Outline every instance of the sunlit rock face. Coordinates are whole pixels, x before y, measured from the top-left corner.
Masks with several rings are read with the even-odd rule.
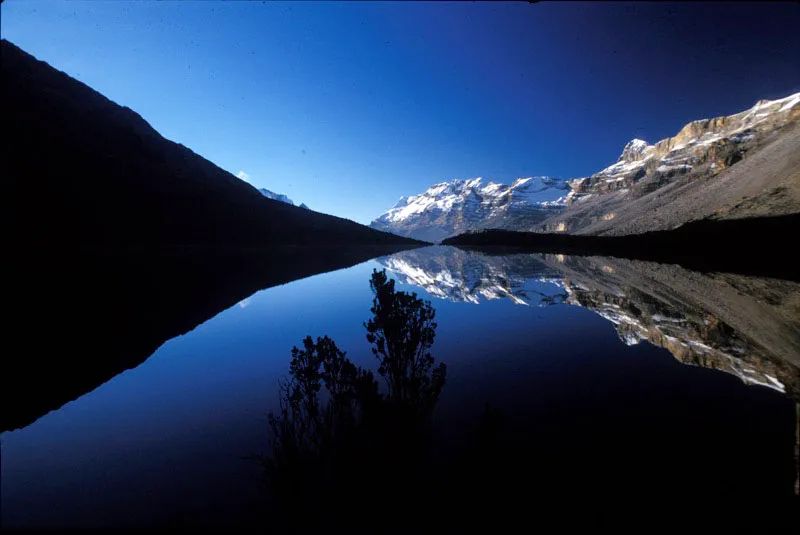
[[[569,188],[565,181],[549,177],[529,177],[516,179],[511,185],[485,181],[481,178],[444,182],[434,185],[421,194],[408,197],[402,197],[396,205],[371,223],[371,227],[404,236],[435,242],[465,232],[490,228],[527,229],[564,209]]]
[[[439,246],[403,252],[379,260],[400,282],[418,286],[436,298],[475,303],[496,299],[509,299],[512,303],[538,305],[566,304],[587,308],[613,323],[622,342],[631,345],[646,341],[669,350],[680,362],[734,374],[747,384],[761,385],[800,399],[800,317],[796,312],[800,299],[800,285],[793,282],[729,275],[704,275],[671,265],[596,257],[585,258],[560,255],[523,254],[496,256]]]
[[[800,177],[796,172],[800,159],[800,92],[778,100],[761,100],[749,109],[732,115],[691,121],[675,135],[652,144],[639,138],[627,143],[615,163],[589,176],[564,181],[551,177],[519,178],[510,185],[487,182],[480,178],[439,183],[420,194],[402,198],[395,206],[371,223],[371,227],[400,235],[436,242],[461,233],[490,229],[608,235],[626,234],[670,229],[692,220],[707,217],[737,217],[787,214],[800,212]]]
[[[716,204],[714,198],[702,198],[713,194],[701,182],[715,177],[782,136],[798,138],[796,126],[800,121],[800,92],[778,100],[761,100],[749,109],[733,115],[693,121],[685,125],[675,136],[650,144],[640,139],[632,139],[625,147],[615,163],[587,177],[569,180],[570,189],[566,210],[542,223],[536,230],[596,234],[622,234],[669,228],[691,219],[710,215],[716,210],[724,212],[736,208],[734,202],[776,189],[771,198],[760,199],[758,204],[768,203],[767,212],[773,214],[800,211],[800,200],[792,186],[797,180],[787,184],[782,181],[786,176],[781,169],[765,169],[764,175],[776,174],[750,189],[740,184],[735,195]],[[675,193],[673,198],[636,203],[632,200],[653,194],[672,183],[695,181],[694,186]],[[686,204],[679,217],[653,213],[673,202]],[[618,215],[625,215],[626,221],[610,221]],[[747,177],[731,177],[733,182],[746,181]],[[782,152],[789,154],[795,150],[793,144]],[[782,153],[771,159],[785,159],[786,155]]]

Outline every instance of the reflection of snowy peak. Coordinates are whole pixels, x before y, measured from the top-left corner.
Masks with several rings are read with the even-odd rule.
[[[434,185],[421,194],[410,197],[403,197],[395,206],[373,222],[372,227],[401,235],[436,241],[465,231],[489,228],[527,228],[562,209],[565,205],[568,188],[566,182],[549,177],[518,178],[510,186],[491,182],[485,184],[481,178],[469,180],[455,180]]]
[[[418,286],[434,297],[460,302],[478,303],[485,301],[506,298],[517,304],[550,304],[561,301],[566,295],[558,279],[552,281],[553,270],[538,262],[523,258],[521,262],[511,263],[500,257],[492,257],[448,247],[430,247],[403,252],[387,257],[382,257],[377,260],[402,283]]]
[[[420,287],[433,297],[452,301],[476,303],[505,298],[516,304],[546,305],[563,303],[588,308],[613,324],[622,342],[629,346],[645,341],[668,350],[682,363],[725,371],[735,375],[747,384],[758,384],[800,398],[800,369],[790,360],[800,353],[799,323],[778,310],[776,304],[800,297],[800,285],[784,281],[751,279],[729,275],[723,281],[673,266],[598,257],[585,258],[560,255],[521,254],[494,256],[442,246],[406,251],[377,259],[399,282]],[[704,289],[714,286],[713,298],[707,299]],[[753,300],[742,300],[740,291],[748,291]]]

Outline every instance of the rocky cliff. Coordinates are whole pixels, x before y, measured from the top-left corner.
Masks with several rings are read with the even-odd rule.
[[[566,209],[532,230],[605,235],[616,235],[670,229],[689,221],[705,217],[743,217],[757,215],[776,215],[800,212],[800,93],[778,100],[762,100],[749,109],[733,115],[695,121],[684,126],[676,135],[651,145],[641,139],[634,139],[626,145],[616,163],[588,177],[571,180]]]
[[[479,179],[439,183],[419,195],[401,198],[399,203],[372,223],[373,228],[431,241],[439,241],[461,233],[489,229],[599,235],[621,235],[672,229],[690,221],[706,218],[735,218],[782,215],[800,213],[800,92],[778,100],[761,100],[749,109],[733,115],[693,121],[684,126],[676,135],[651,144],[641,139],[634,139],[627,143],[616,162],[591,176],[563,181],[548,177],[519,179],[509,186],[490,182],[486,185]]]

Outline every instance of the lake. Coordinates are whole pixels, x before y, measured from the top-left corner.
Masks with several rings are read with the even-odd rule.
[[[9,361],[46,353],[40,365],[6,365],[6,390],[15,374],[23,380],[19,396],[7,394],[2,450],[2,528],[146,528],[158,526],[249,526],[261,519],[266,497],[261,470],[251,457],[268,452],[267,415],[278,408],[279,381],[287,375],[291,349],[306,336],[330,336],[356,365],[376,368],[363,323],[369,319],[373,296],[368,283],[373,270],[385,269],[401,291],[414,292],[433,304],[438,325],[432,354],[447,365],[447,379],[434,415],[438,453],[447,458],[479,422],[487,403],[503,415],[508,442],[543,467],[540,480],[525,480],[521,494],[538,495],[545,484],[550,495],[576,502],[644,493],[685,511],[725,504],[734,518],[739,506],[770,509],[773,521],[797,506],[798,404],[800,393],[800,285],[794,282],[726,274],[704,275],[675,266],[609,258],[530,254],[489,254],[435,246],[372,258],[343,269],[309,276],[314,268],[267,281],[255,271],[230,275],[230,284],[219,283],[219,269],[185,284],[189,271],[176,268],[174,277],[152,282],[148,278],[167,269],[163,261],[148,261],[114,278],[113,291],[108,289],[110,268],[68,283],[59,278],[20,290],[26,349],[6,356]],[[88,354],[84,368],[67,370]],[[54,366],[47,379],[35,377]],[[200,302],[201,296],[213,296],[213,303]]]

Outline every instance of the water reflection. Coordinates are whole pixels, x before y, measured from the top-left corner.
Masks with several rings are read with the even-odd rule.
[[[537,254],[492,255],[442,246],[407,251],[377,260],[404,283],[421,287],[432,296],[453,301],[477,303],[498,299],[508,299],[517,304],[544,306],[563,303],[587,308],[614,324],[620,339],[629,346],[644,340],[669,350],[680,362],[724,371],[736,375],[746,383],[768,387],[800,400],[800,317],[796,310],[800,299],[800,284],[795,282],[726,274],[705,275],[672,265],[611,258]]]
[[[704,276],[669,266],[604,259],[533,255],[490,256],[447,248],[427,248],[379,258],[402,291],[416,291],[436,309],[436,360],[447,363],[447,382],[435,411],[436,457],[448,460],[420,485],[437,495],[416,511],[425,522],[432,506],[451,532],[455,518],[470,529],[475,511],[493,522],[510,510],[541,522],[543,515],[564,522],[557,508],[580,503],[580,517],[595,526],[584,505],[614,521],[634,524],[630,510],[689,517],[699,509],[719,528],[718,514],[731,504],[747,506],[752,523],[779,522],[778,514],[795,506],[795,404],[797,341],[797,285],[770,280],[724,275]],[[72,398],[79,399],[16,431],[2,434],[2,522],[4,527],[155,527],[179,520],[183,527],[247,527],[263,521],[270,528],[257,468],[243,457],[266,452],[267,413],[279,410],[277,387],[291,361],[290,349],[306,336],[330,336],[356,366],[379,373],[362,325],[370,316],[369,274],[381,265],[375,261],[252,294],[252,290],[338,266],[328,258],[288,260],[272,250],[265,255],[172,262],[145,258],[124,271],[110,264],[88,265],[85,271],[61,264],[61,273],[38,277],[39,295],[25,301],[23,294],[35,285],[18,284],[12,289],[13,333],[31,345],[4,363],[4,423],[35,416]],[[342,512],[335,520],[352,528],[352,515],[369,515],[364,505],[334,485]],[[717,367],[771,387],[746,386],[733,376],[705,368]],[[486,431],[499,434],[494,442],[479,430],[487,401],[497,412],[486,412]],[[393,517],[362,523],[368,529],[396,523]],[[386,471],[372,462],[362,475],[382,477]],[[162,345],[151,359],[147,357],[162,340],[190,330]],[[136,367],[99,386],[102,382],[130,366]],[[653,343],[667,347],[690,368]],[[368,253],[350,253],[352,263]],[[738,527],[739,516],[727,516]]]
[[[434,473],[429,454],[432,415],[446,381],[446,364],[436,362],[430,351],[436,334],[435,309],[414,294],[395,290],[395,281],[387,277],[385,271],[374,271],[369,282],[373,295],[372,317],[364,325],[367,339],[378,364],[376,373],[385,382],[385,390],[381,390],[373,372],[355,365],[329,336],[303,339],[303,348],[293,347],[288,378],[281,387],[280,410],[269,415],[271,455],[262,459],[277,502],[269,515],[283,531],[295,532],[297,518],[305,519],[304,528],[308,531],[334,527],[360,531],[364,523],[354,518],[337,518],[355,502],[378,517],[389,518],[399,509],[405,511],[404,518],[395,521],[394,529],[399,529],[401,521],[409,530],[417,523],[409,518],[416,509],[413,504],[430,500],[420,488],[430,490]],[[382,478],[374,478],[375,467],[380,469]]]
[[[542,306],[569,304],[589,309],[613,324],[621,341],[630,347],[644,341],[666,349],[681,363],[733,374],[748,385],[759,385],[785,394],[795,401],[795,493],[800,494],[800,308],[800,284],[792,281],[721,273],[701,274],[675,265],[605,257],[582,257],[541,253],[495,254],[444,246],[436,246],[400,253],[377,260],[403,282],[420,287],[433,296],[451,301],[477,303],[505,298],[516,304]]]
[[[351,266],[380,254],[392,253],[402,247],[363,246],[359,247],[276,247],[264,250],[182,251],[178,250],[99,255],[81,252],[55,255],[44,252],[9,259],[5,264],[6,281],[4,304],[8,313],[5,326],[15,350],[14,358],[4,359],[0,365],[0,400],[4,409],[0,416],[0,432],[24,427],[49,412],[89,392],[126,370],[140,365],[166,341],[186,333],[231,306],[247,307],[254,292],[316,274]]]
[[[783,425],[768,424],[751,437],[742,429],[758,427],[746,405],[720,389],[701,406],[691,390],[704,384],[645,382],[655,395],[627,395],[619,385],[600,386],[573,376],[555,397],[535,391],[544,385],[529,382],[526,391],[498,408],[487,403],[483,419],[468,415],[467,404],[438,418],[433,429],[419,428],[409,414],[430,414],[444,385],[444,367],[432,402],[421,411],[414,409],[428,396],[401,395],[388,380],[386,398],[379,394],[372,373],[351,363],[330,338],[307,338],[303,350],[294,347],[280,414],[269,417],[273,441],[271,477],[278,500],[269,516],[281,530],[293,532],[299,518],[305,528],[347,529],[352,532],[371,531],[380,519],[392,519],[392,527],[402,532],[444,522],[449,527],[467,528],[477,519],[495,526],[499,519],[523,521],[526,506],[540,520],[554,520],[553,507],[574,506],[587,516],[569,520],[576,526],[600,526],[612,519],[615,526],[632,526],[670,510],[666,504],[678,494],[690,505],[679,513],[696,520],[713,518],[713,527],[732,526],[739,520],[714,518],[703,506],[741,499],[753,510],[773,510],[775,517],[751,524],[770,529],[783,523],[791,506],[787,497],[793,460],[782,439],[769,447],[778,462],[770,468],[757,442]],[[553,258],[539,255],[490,256],[443,247],[404,252],[379,261],[404,284],[418,283],[430,295],[456,302],[478,303],[506,299],[517,305],[549,306],[560,303],[587,308],[614,324],[621,340],[630,346],[647,339],[670,350],[682,362],[734,373],[744,381],[794,395],[796,384],[791,362],[781,362],[775,354],[756,355],[757,342],[710,313],[712,306],[699,299],[686,303],[694,284],[712,284],[688,272],[672,272],[672,266],[637,265],[606,259]],[[426,314],[379,305],[394,300],[394,283],[376,271],[372,278],[374,318],[365,324],[381,376],[392,377],[417,366],[394,366],[398,355],[429,356],[427,370],[434,364],[428,352],[435,328],[433,307],[405,293],[396,294]],[[444,446],[431,438],[453,430],[454,419],[473,421],[472,429],[456,431],[460,438]],[[721,276],[726,284],[748,284],[764,293],[764,282]],[[395,335],[377,339],[373,336],[375,324],[391,325]],[[721,310],[729,310],[732,297],[723,291],[712,299]],[[446,512],[436,505],[449,501],[461,504],[461,512]],[[791,289],[778,281],[765,281],[778,286],[791,300]],[[502,338],[494,335],[489,346],[500,352]],[[341,516],[354,502],[361,507],[357,514]],[[324,404],[317,400],[322,384],[327,390]],[[636,369],[627,380],[647,377]],[[620,519],[619,503],[631,509]],[[704,385],[712,390],[722,385],[711,380]],[[649,280],[653,268],[661,279]],[[781,424],[790,423],[781,410]]]

